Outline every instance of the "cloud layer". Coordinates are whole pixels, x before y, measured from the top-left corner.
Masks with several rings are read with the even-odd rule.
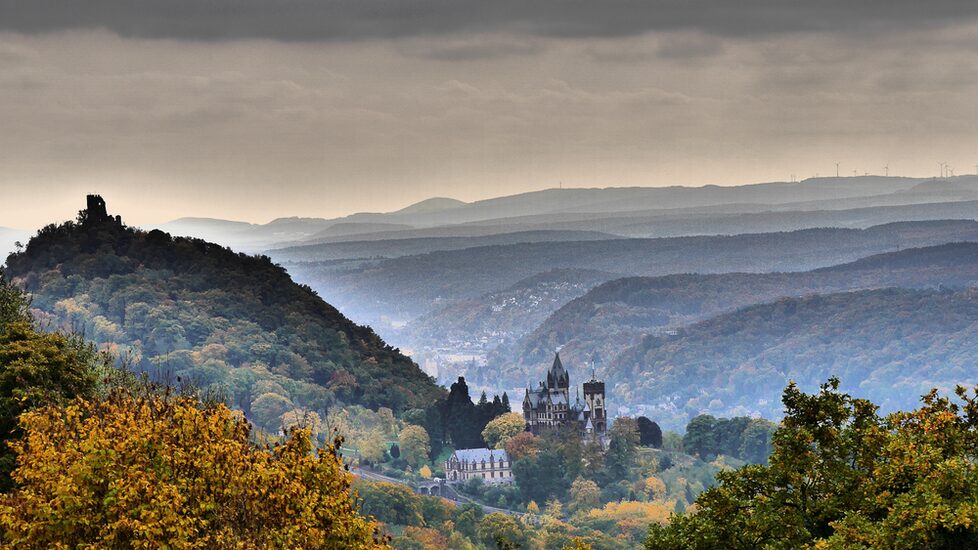
[[[0,5],[0,31],[37,32],[102,28],[126,37],[206,40],[267,39],[286,41],[334,41],[440,35],[449,33],[506,32],[545,37],[609,37],[637,35],[652,31],[695,30],[715,35],[739,37],[798,32],[846,32],[869,33],[935,28],[974,19],[978,13],[978,4],[968,0],[634,0],[208,0],[87,0],[81,3],[58,0],[1,0]]]
[[[333,216],[364,210],[391,210],[434,195],[470,200],[555,186],[731,184],[826,175],[840,162],[843,174],[881,173],[887,164],[892,175],[932,175],[945,160],[960,173],[972,172],[978,151],[978,27],[971,3],[926,2],[638,1],[435,2],[431,1],[266,2],[211,0],[204,2],[0,2],[0,225],[28,228],[73,215],[84,192],[102,191],[135,223],[159,222],[186,214],[263,221],[286,215]]]

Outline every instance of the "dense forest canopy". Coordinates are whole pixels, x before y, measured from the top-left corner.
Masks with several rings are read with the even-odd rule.
[[[337,401],[373,407],[384,406],[397,411],[425,405],[444,393],[411,360],[382,341],[370,328],[356,325],[306,287],[295,284],[284,270],[265,257],[244,255],[199,239],[175,238],[159,230],[145,232],[126,226],[114,218],[82,212],[77,221],[42,228],[23,250],[7,258],[7,274],[33,295],[34,314],[56,327],[70,328],[115,351],[129,354],[130,361],[143,370],[174,376],[222,391],[262,427],[277,431],[282,414],[300,409],[319,410]]]

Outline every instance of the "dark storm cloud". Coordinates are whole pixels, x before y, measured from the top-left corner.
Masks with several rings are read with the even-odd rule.
[[[246,39],[268,39],[284,41],[337,41],[392,37],[423,36],[459,32],[486,32],[507,31],[546,37],[606,37],[635,35],[650,31],[694,30],[725,36],[746,36],[788,32],[881,32],[936,27],[973,20],[978,12],[978,3],[971,0],[743,0],[322,0],[97,0],[77,1],[55,0],[0,0],[0,30],[28,33],[80,29],[106,29],[126,37],[205,40]]]

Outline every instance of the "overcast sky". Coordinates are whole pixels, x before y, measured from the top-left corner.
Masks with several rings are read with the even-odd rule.
[[[104,193],[111,209],[137,225],[186,216],[206,216],[262,222],[281,216],[336,216],[358,211],[387,211],[436,195],[471,200],[552,187],[732,184],[834,174],[837,161],[843,171],[927,176],[937,174],[939,162],[948,161],[958,174],[975,173],[978,151],[978,2],[929,0],[745,0],[322,0],[156,0],[128,1],[0,0],[0,225],[27,228],[71,217],[90,190]]]

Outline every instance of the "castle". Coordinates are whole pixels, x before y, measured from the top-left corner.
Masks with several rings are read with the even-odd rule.
[[[523,414],[528,430],[535,434],[550,429],[566,426],[576,426],[582,435],[593,435],[603,439],[607,426],[607,419],[604,382],[595,379],[593,373],[591,379],[583,384],[584,398],[582,402],[579,391],[572,404],[570,396],[570,378],[557,353],[547,375],[546,381],[541,381],[536,389],[526,388],[523,404]]]

